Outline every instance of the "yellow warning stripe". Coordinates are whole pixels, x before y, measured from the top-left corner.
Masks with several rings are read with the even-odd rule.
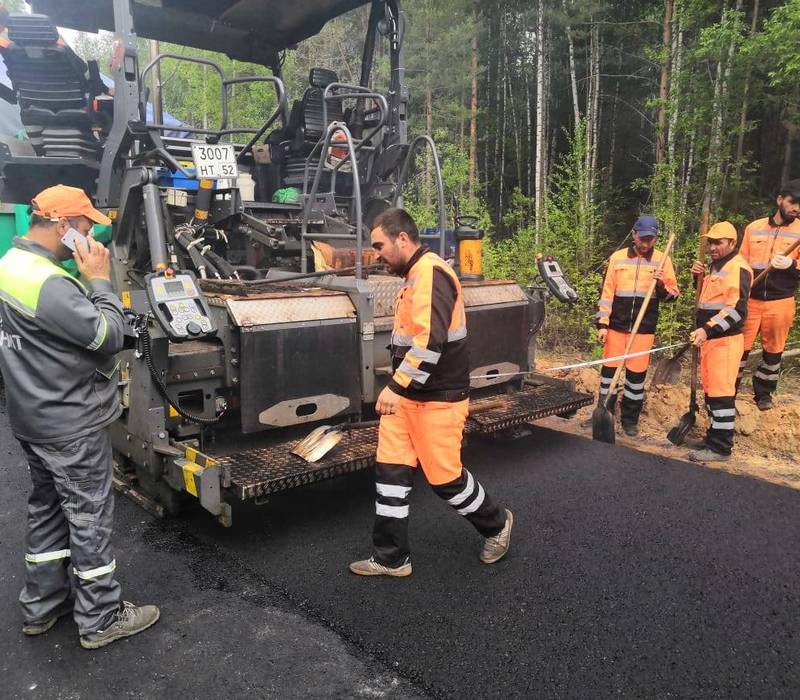
[[[217,461],[211,458],[191,447],[184,447],[184,455],[186,459],[199,465],[206,468],[217,466]]]
[[[197,486],[194,478],[195,474],[202,474],[203,469],[200,465],[190,461],[188,461],[182,465],[185,486],[187,491],[196,497],[198,496]]]

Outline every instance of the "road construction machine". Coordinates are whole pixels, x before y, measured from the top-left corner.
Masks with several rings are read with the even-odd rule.
[[[377,436],[373,403],[391,373],[390,346],[394,301],[402,282],[370,264],[369,225],[382,210],[401,203],[418,154],[427,149],[434,173],[439,225],[424,241],[447,257],[445,194],[434,141],[427,135],[408,138],[403,46],[406,19],[398,0],[84,0],[32,0],[34,14],[9,14],[2,51],[12,85],[0,94],[19,106],[27,139],[0,143],[3,201],[26,202],[45,187],[59,183],[82,187],[112,219],[112,280],[130,319],[130,346],[119,355],[119,399],[124,411],[112,428],[116,486],[154,513],[173,512],[192,498],[224,524],[231,525],[233,505],[242,500],[266,501],[270,494],[369,467],[373,463]],[[467,312],[474,409],[466,427],[467,434],[503,434],[536,418],[573,411],[591,401],[562,381],[539,381],[529,375],[532,340],[544,317],[546,286],[563,297],[566,284],[552,260],[541,288],[524,289],[512,281],[482,279],[475,265],[477,231],[463,221],[460,229],[472,260],[463,284]],[[333,66],[311,68],[303,94],[289,99],[280,73],[285,52],[319,32],[329,20],[365,4],[369,11],[359,84],[344,83]],[[219,124],[165,123],[159,97],[169,87],[154,79],[163,63],[180,61],[201,65],[218,86]],[[56,27],[115,32],[109,89],[94,62],[84,62],[66,44]],[[270,68],[253,76],[227,78],[215,60],[175,51],[140,60],[138,38],[172,42]],[[260,124],[228,126],[231,93],[246,83],[267,85],[273,96]],[[346,425],[345,438],[318,462],[308,462],[290,451],[302,436],[323,422]],[[373,87],[376,51],[388,51],[389,78],[384,90]]]

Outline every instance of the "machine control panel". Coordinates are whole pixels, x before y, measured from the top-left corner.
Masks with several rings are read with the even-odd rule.
[[[151,309],[156,319],[171,340],[177,341],[202,338],[215,333],[216,329],[211,320],[210,311],[204,298],[198,287],[196,277],[190,271],[179,271],[170,276],[160,273],[153,273],[146,277],[146,289]]]
[[[569,303],[573,303],[578,300],[578,295],[572,286],[568,283],[558,262],[551,256],[545,256],[539,253],[537,256],[537,264],[539,273],[551,293],[560,301]]]

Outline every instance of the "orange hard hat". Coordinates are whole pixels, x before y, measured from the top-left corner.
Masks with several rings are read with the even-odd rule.
[[[86,193],[81,189],[64,185],[56,185],[42,191],[32,199],[33,214],[44,218],[57,219],[63,217],[84,216],[97,224],[110,225],[113,221],[95,208]]]

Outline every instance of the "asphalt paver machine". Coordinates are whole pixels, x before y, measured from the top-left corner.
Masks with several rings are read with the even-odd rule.
[[[119,397],[124,410],[112,430],[117,487],[156,513],[173,512],[192,497],[224,524],[231,525],[232,505],[241,500],[265,501],[270,494],[371,466],[375,450],[374,400],[390,376],[389,349],[394,302],[402,281],[370,266],[368,235],[371,221],[384,209],[400,202],[417,153],[428,148],[434,168],[439,211],[439,235],[425,242],[444,253],[446,218],[443,186],[434,142],[428,135],[408,140],[403,58],[405,17],[398,0],[304,0],[33,0],[34,15],[9,15],[3,56],[14,88],[1,96],[19,105],[28,140],[0,145],[3,200],[25,202],[43,188],[58,182],[83,187],[114,220],[111,248],[113,281],[131,320],[130,347],[120,354]],[[475,407],[466,432],[495,435],[547,415],[570,413],[591,400],[561,382],[532,382],[521,374],[529,369],[531,342],[544,316],[544,293],[508,281],[464,279]],[[363,5],[370,5],[359,84],[343,83],[333,66],[313,67],[303,94],[290,101],[281,78],[282,53],[315,34],[332,18]],[[146,110],[152,74],[167,60],[197,62],[220,81],[218,126],[164,125],[160,109]],[[105,88],[97,67],[74,54],[58,34],[57,25],[89,32],[114,31],[113,90]],[[161,54],[143,65],[136,46],[139,37],[175,43],[270,67],[271,74],[226,78],[215,61],[186,54]],[[266,83],[275,96],[260,125],[228,127],[229,96],[241,83]],[[290,452],[298,440],[320,423],[348,424],[345,438],[319,462],[311,464]],[[389,84],[384,91],[371,88],[376,46],[389,54]],[[278,194],[297,192],[296,201]]]

